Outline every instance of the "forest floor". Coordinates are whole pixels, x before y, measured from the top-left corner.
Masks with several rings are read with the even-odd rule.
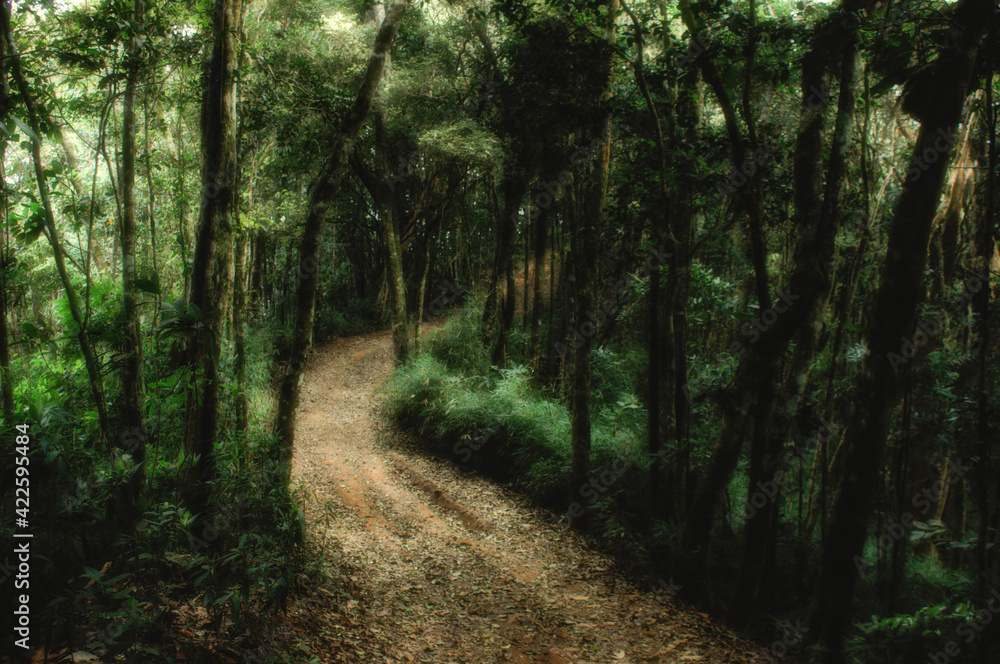
[[[322,623],[323,648],[312,652],[325,662],[476,664],[503,662],[559,664],[702,661],[713,664],[773,661],[764,649],[740,639],[665,593],[636,588],[612,574],[613,561],[555,523],[549,514],[510,491],[410,449],[380,416],[383,389],[392,369],[390,333],[377,333],[341,339],[314,349],[307,369],[299,415],[293,476],[304,496],[311,548],[332,570],[348,568],[351,601],[334,601],[335,593],[317,602],[318,592],[296,605],[292,615]]]

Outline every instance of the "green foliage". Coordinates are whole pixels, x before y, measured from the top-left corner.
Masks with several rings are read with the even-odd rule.
[[[593,405],[599,411],[626,401],[630,402],[629,408],[645,410],[633,396],[640,393],[640,379],[646,374],[648,361],[645,351],[637,345],[630,345],[621,351],[615,350],[608,346],[602,346],[593,350],[591,359],[593,375],[592,382]]]
[[[425,350],[449,372],[472,376],[488,374],[490,368],[488,354],[481,344],[480,313],[470,306],[459,310],[449,317],[447,324],[441,329],[429,335],[424,344]]]
[[[471,306],[450,318],[445,327],[429,335],[425,351],[394,373],[385,407],[388,415],[404,428],[417,434],[421,444],[447,461],[513,483],[545,507],[565,510],[571,454],[569,411],[565,405],[538,392],[528,367],[516,366],[496,373],[477,371],[487,366]],[[633,395],[614,390],[619,399],[608,403],[595,414],[592,439],[592,477],[599,478],[608,471],[614,479],[593,504],[602,524],[632,523],[644,495],[643,454],[645,439],[645,413]],[[630,381],[622,378],[621,361],[608,351],[605,384],[621,388]],[[624,476],[611,470],[616,467],[625,467]]]
[[[247,384],[247,396],[250,413],[260,421],[262,426],[266,426],[268,415],[276,405],[274,385],[274,355],[278,338],[285,329],[273,323],[265,323],[258,326],[248,327],[245,338],[245,343],[247,358],[246,374]]]
[[[11,372],[16,376],[15,403],[21,406],[20,421],[30,424],[32,526],[39,551],[45,551],[44,564],[32,568],[32,589],[51,600],[37,618],[66,626],[56,639],[73,642],[108,661],[168,662],[173,648],[156,646],[180,606],[200,607],[209,618],[209,631],[234,643],[247,642],[249,633],[296,588],[302,567],[303,517],[297,498],[275,480],[274,461],[280,454],[275,440],[258,425],[246,431],[224,431],[216,448],[217,476],[208,513],[199,521],[184,503],[192,459],[180,444],[188,371],[172,367],[163,345],[170,337],[156,335],[145,344],[147,384],[146,486],[136,514],[130,507],[129,484],[137,469],[131,443],[136,435],[117,426],[113,452],[95,444],[96,416],[78,346],[30,340],[37,351],[13,356]],[[248,330],[248,384],[253,420],[265,421],[271,405],[275,327]],[[95,282],[90,290],[94,339],[103,357],[109,358],[118,345],[120,286],[109,280]],[[117,370],[109,363],[105,377],[112,418],[117,418]],[[11,534],[13,500],[0,507],[5,538]],[[68,313],[58,301],[53,311],[63,329]],[[10,448],[3,448],[2,465],[13,468]],[[189,643],[196,651],[204,644]]]
[[[957,628],[975,617],[976,613],[971,603],[963,602],[956,605],[944,603],[922,607],[910,614],[898,614],[886,617],[872,616],[868,621],[858,621],[859,634],[851,638],[846,649],[859,662],[877,662],[898,661],[892,654],[902,652],[940,652],[949,641],[954,641]]]
[[[418,140],[420,145],[431,157],[445,162],[452,161],[479,166],[487,166],[498,163],[501,156],[497,139],[470,120],[464,119],[452,124],[442,125],[428,129],[421,134]]]

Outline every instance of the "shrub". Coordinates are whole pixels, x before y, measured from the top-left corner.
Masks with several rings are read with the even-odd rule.
[[[404,428],[417,434],[423,447],[450,462],[513,484],[545,507],[562,510],[566,508],[568,482],[571,460],[570,413],[564,404],[540,393],[534,386],[529,368],[520,366],[491,373],[480,340],[476,313],[466,309],[429,337],[425,351],[394,373],[385,407],[390,418]],[[594,413],[592,435],[592,486],[599,489],[580,500],[593,506],[600,520],[631,522],[645,493],[644,455],[645,411],[627,390],[627,381],[615,376],[603,382],[610,386],[606,392],[620,398]],[[617,373],[623,360],[606,350],[606,364]]]

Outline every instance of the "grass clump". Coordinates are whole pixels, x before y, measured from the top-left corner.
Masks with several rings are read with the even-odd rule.
[[[566,405],[536,389],[530,369],[517,365],[505,370],[491,369],[481,344],[476,313],[470,307],[454,315],[442,329],[430,335],[424,351],[394,373],[386,403],[387,415],[419,440],[422,447],[451,463],[512,484],[546,508],[566,510],[571,457],[570,414]],[[583,505],[592,508],[598,522],[619,524],[630,523],[646,490],[644,453],[645,412],[620,376],[620,368],[630,358],[616,358],[609,350],[601,357],[616,374],[609,380],[599,379],[605,398],[594,413],[592,433],[591,480],[576,499]]]

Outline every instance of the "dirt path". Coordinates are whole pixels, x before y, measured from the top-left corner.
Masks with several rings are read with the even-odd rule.
[[[356,653],[358,662],[472,664],[499,662],[562,664],[701,661],[715,663],[766,661],[763,656],[704,617],[652,592],[628,586],[608,573],[612,561],[588,548],[574,533],[566,532],[523,499],[489,482],[388,444],[389,435],[377,414],[383,384],[391,372],[390,335],[384,332],[339,340],[314,351],[306,374],[292,474],[314,497],[306,507],[311,536],[322,547],[341,551],[358,573],[354,578],[366,599],[353,607],[372,639]]]

